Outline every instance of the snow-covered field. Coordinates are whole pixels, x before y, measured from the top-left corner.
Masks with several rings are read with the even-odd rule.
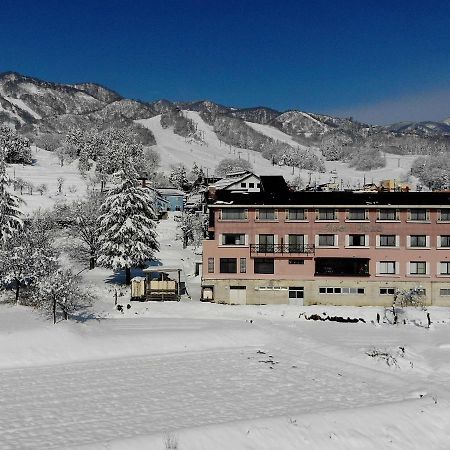
[[[57,201],[64,200],[73,200],[82,197],[86,194],[87,184],[86,180],[81,177],[78,168],[78,162],[74,161],[61,167],[57,157],[54,153],[32,146],[32,157],[34,161],[32,165],[11,164],[7,168],[7,172],[12,180],[21,178],[27,182],[34,184],[33,194],[30,195],[27,187],[24,188],[22,198],[24,202],[21,208],[26,214],[40,208],[51,208]],[[48,190],[42,196],[35,188],[41,184],[45,184]],[[61,195],[58,191],[58,178],[63,178],[63,183]],[[18,195],[19,191],[14,193]]]
[[[104,449],[322,449],[413,449],[418,448],[446,449],[450,440],[450,396],[448,390],[450,371],[450,309],[430,308],[433,324],[427,329],[425,313],[421,311],[408,312],[414,323],[397,326],[373,323],[380,308],[297,307],[292,305],[238,306],[203,304],[198,301],[199,278],[193,276],[193,249],[182,249],[180,240],[175,240],[176,225],[172,217],[158,225],[161,247],[159,258],[164,265],[182,265],[191,297],[178,302],[154,303],[133,303],[123,314],[114,309],[114,274],[103,269],[85,272],[85,282],[92,285],[99,298],[89,312],[91,318],[51,324],[35,312],[20,306],[0,305],[0,449],[41,449],[64,448]],[[366,323],[348,324],[306,321],[301,312],[365,318]],[[384,360],[367,356],[374,349],[389,352],[398,362],[389,367]],[[127,294],[118,298],[121,304],[129,303]]]

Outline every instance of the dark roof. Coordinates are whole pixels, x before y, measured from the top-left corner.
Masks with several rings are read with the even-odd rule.
[[[224,191],[217,191],[215,199],[210,201],[211,205],[215,203],[224,204],[228,203],[238,205],[294,205],[311,206],[330,205],[334,206],[345,205],[383,205],[387,206],[406,205],[417,205],[421,206],[438,205],[448,205],[450,208],[450,192],[365,192],[343,191],[319,192],[303,191],[297,192],[285,190],[265,192],[245,193],[238,193],[222,190]]]
[[[260,179],[261,186],[261,190],[267,195],[279,193],[284,193],[288,192],[288,187],[285,180],[283,176],[261,176]]]

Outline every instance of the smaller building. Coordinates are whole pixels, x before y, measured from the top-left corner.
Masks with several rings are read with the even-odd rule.
[[[261,188],[260,181],[260,177],[251,172],[247,171],[240,171],[238,172],[228,173],[225,177],[213,184],[212,186],[217,189],[230,191],[237,192],[260,192]]]
[[[161,195],[164,200],[168,202],[168,211],[183,211],[184,205],[185,194],[183,191],[173,188],[156,188],[157,192]]]

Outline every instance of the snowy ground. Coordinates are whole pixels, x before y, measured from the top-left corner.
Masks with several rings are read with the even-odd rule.
[[[28,188],[24,187],[22,198],[24,202],[20,209],[26,213],[28,213],[40,208],[51,208],[57,201],[78,199],[85,196],[87,187],[86,180],[81,177],[78,168],[77,161],[61,166],[56,155],[52,152],[37,148],[32,146],[32,157],[34,161],[32,165],[12,164],[7,167],[8,174],[12,180],[20,178],[34,185],[33,195],[29,194]],[[42,196],[35,188],[41,184],[45,184],[49,190]],[[63,178],[62,192],[58,194],[58,178]],[[14,193],[19,196],[19,190]]]
[[[0,305],[0,449],[41,449],[64,448],[104,449],[166,449],[169,436],[178,442],[178,449],[375,449],[384,448],[407,449],[423,448],[446,449],[450,438],[450,395],[448,391],[450,372],[450,309],[431,308],[432,327],[427,330],[425,313],[418,311],[407,312],[416,321],[407,325],[373,324],[379,308],[356,308],[276,306],[238,306],[203,304],[198,301],[199,280],[192,275],[194,256],[191,249],[182,250],[180,240],[175,240],[176,226],[172,217],[158,225],[161,243],[160,263],[184,266],[184,276],[192,297],[178,302],[154,303],[134,303],[122,314],[114,309],[114,275],[102,269],[84,273],[86,282],[92,284],[100,298],[89,312],[92,318],[58,323],[55,327],[34,312],[20,306]],[[305,321],[301,312],[361,317],[367,323],[347,324]],[[365,353],[375,348],[392,353],[398,365],[389,366],[382,360],[370,357]],[[118,302],[128,303],[128,292]]]

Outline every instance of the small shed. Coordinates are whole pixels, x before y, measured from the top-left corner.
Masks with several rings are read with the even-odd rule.
[[[184,207],[184,203],[185,193],[180,190],[172,188],[158,188],[157,190],[162,197],[168,202],[168,211],[183,211]]]
[[[131,300],[138,301],[161,301],[172,300],[179,301],[182,293],[181,273],[182,269],[180,268],[175,268],[159,266],[155,267],[150,267],[143,270],[145,274],[145,278],[141,277],[132,278],[131,291]]]

